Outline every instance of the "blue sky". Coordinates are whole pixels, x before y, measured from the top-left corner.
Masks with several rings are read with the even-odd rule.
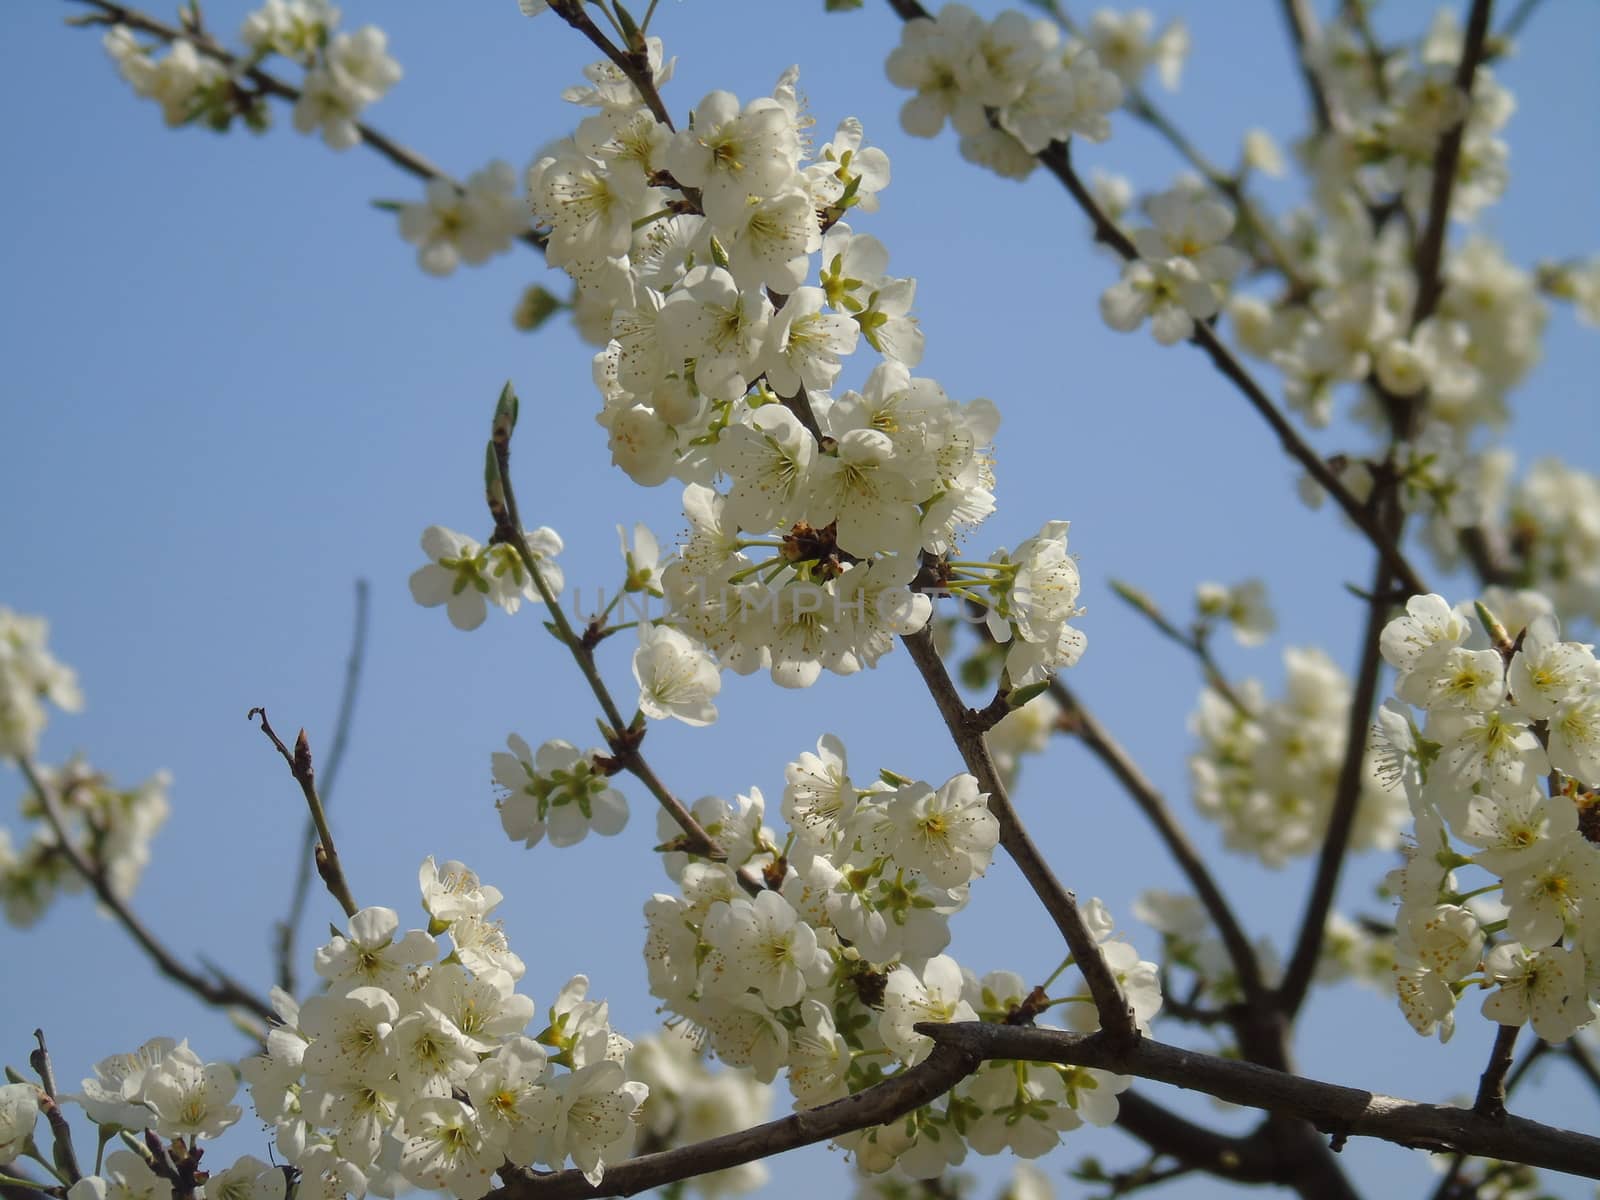
[[[0,603],[51,618],[55,652],[80,670],[89,709],[53,722],[41,752],[47,762],[79,750],[122,780],[171,769],[174,810],[135,904],[174,947],[265,985],[270,927],[286,899],[303,815],[296,788],[244,711],[261,703],[286,735],[303,723],[317,748],[330,738],[357,577],[372,581],[370,658],[333,819],[357,898],[417,920],[415,870],[425,854],[465,859],[509,896],[501,911],[542,1006],[572,973],[587,972],[624,1030],[646,1031],[656,1019],[638,954],[648,893],[671,886],[650,861],[655,815],[635,788],[631,826],[617,839],[527,851],[504,840],[492,806],[488,757],[510,734],[594,743],[593,708],[576,671],[529,611],[464,635],[407,596],[422,527],[437,522],[482,536],[481,447],[500,382],[512,378],[524,400],[514,464],[525,517],[565,535],[567,578],[590,595],[619,578],[614,526],[643,519],[667,539],[683,525],[672,488],[645,493],[608,465],[585,346],[557,322],[532,336],[513,331],[508,313],[528,282],[559,284],[525,248],[443,281],[424,276],[375,199],[417,197],[420,186],[362,148],[337,155],[279,120],[267,136],[170,130],[116,78],[94,35],[62,25],[77,5],[39,0],[9,12],[14,63],[0,78],[10,184],[0,195],[6,469],[0,476]],[[1089,651],[1070,681],[1185,811],[1186,720],[1198,690],[1191,664],[1122,608],[1105,583],[1123,577],[1181,614],[1199,580],[1267,579],[1282,631],[1265,650],[1224,652],[1230,671],[1276,681],[1283,646],[1319,644],[1348,668],[1362,612],[1342,584],[1367,578],[1369,551],[1328,512],[1310,513],[1294,498],[1294,471],[1260,422],[1196,352],[1105,329],[1096,302],[1116,273],[1053,181],[1003,182],[960,161],[951,138],[920,142],[901,134],[881,63],[898,30],[886,6],[826,17],[819,2],[668,0],[655,22],[680,64],[665,100],[679,115],[714,87],[761,95],[793,61],[821,129],[854,114],[894,163],[880,213],[857,222],[888,244],[895,272],[917,276],[929,374],[960,400],[986,395],[1001,407],[999,510],[972,548],[1014,544],[1051,518],[1069,519],[1085,582]],[[593,52],[551,17],[525,22],[509,1],[453,4],[346,3],[345,25],[380,21],[407,75],[369,120],[462,176],[496,156],[520,167],[578,118],[557,96]],[[667,783],[686,797],[762,788],[775,811],[785,763],[829,730],[843,735],[859,777],[884,767],[938,783],[960,768],[903,654],[873,672],[785,694],[762,678],[727,678],[714,728],[655,727],[646,746]],[[44,1023],[64,1079],[155,1034],[187,1035],[210,1058],[240,1053],[238,1034],[164,985],[85,899],[67,898],[30,934],[6,930],[7,986],[0,990],[0,1061],[25,1062],[30,1030]],[[1594,251],[1600,5],[1546,4],[1500,77],[1516,92],[1511,189],[1483,223],[1519,262]],[[1275,4],[1150,4],[1188,20],[1196,45],[1178,96],[1156,96],[1214,159],[1229,163],[1252,125],[1289,141],[1305,115]],[[1156,944],[1129,913],[1134,893],[1180,882],[1113,783],[1074,745],[1028,765],[1017,803],[1069,887],[1105,898],[1142,949]],[[1341,1082],[1433,1100],[1471,1090],[1491,1031],[1465,1003],[1459,1036],[1446,1048],[1411,1035],[1392,1003],[1348,985],[1314,998],[1296,1048],[1304,1070]],[[1545,360],[1520,394],[1510,441],[1524,460],[1555,452],[1578,466],[1600,461],[1594,402],[1600,341],[1553,311]],[[973,968],[1045,976],[1060,956],[1054,933],[1008,862],[998,862],[956,923],[955,954]],[[1294,930],[1309,865],[1275,872],[1226,856],[1221,874],[1251,928],[1281,941]],[[1163,187],[1181,167],[1146,131],[1118,117],[1113,138],[1077,159]],[[1349,1164],[1363,1182],[1417,1194],[1427,1170],[1413,1154],[1352,1144]],[[1593,1126],[1597,1108],[1552,1065],[1524,1111]],[[776,1163],[778,1194],[799,1195],[843,1171],[838,1155],[815,1151]],[[1056,1177],[1081,1152],[1120,1166],[1139,1157],[1127,1138],[1076,1134],[1049,1164]],[[1389,0],[1385,28],[1420,28],[1432,6]],[[602,666],[625,702],[631,680],[620,640]],[[1380,855],[1351,871],[1350,905],[1390,863]],[[308,947],[338,909],[319,893],[306,924]],[[211,23],[235,31],[247,6],[212,2]],[[1187,1179],[1160,1194],[1206,1197],[1219,1188]],[[1327,452],[1352,444],[1337,426],[1314,440]],[[1273,206],[1293,203],[1292,183],[1262,191]],[[1221,856],[1214,832],[1194,817],[1194,836]],[[21,780],[0,772],[7,805]]]

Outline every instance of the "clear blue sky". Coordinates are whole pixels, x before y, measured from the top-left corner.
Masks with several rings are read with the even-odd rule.
[[[78,750],[125,781],[172,769],[174,810],[135,905],[172,945],[265,986],[270,926],[284,907],[303,815],[294,783],[243,714],[256,704],[326,747],[342,673],[356,577],[373,582],[370,659],[333,819],[357,897],[417,920],[415,868],[425,854],[465,859],[508,894],[502,913],[541,1007],[573,972],[587,972],[624,1030],[646,1031],[655,1019],[639,956],[644,899],[670,886],[651,861],[655,816],[634,788],[632,824],[619,839],[526,851],[505,841],[493,812],[488,759],[509,733],[593,743],[592,705],[575,670],[529,613],[464,635],[406,593],[424,525],[487,533],[480,486],[482,442],[498,385],[509,376],[524,396],[516,466],[525,517],[567,537],[567,577],[589,594],[616,581],[615,524],[645,520],[666,539],[683,525],[674,488],[645,493],[608,466],[586,348],[558,323],[530,337],[508,322],[518,292],[546,271],[525,249],[444,281],[425,277],[374,198],[414,198],[420,186],[362,148],[338,155],[279,121],[266,137],[170,130],[119,81],[92,34],[64,27],[72,3],[31,0],[8,10],[12,63],[0,79],[9,185],[0,194],[6,469],[0,476],[0,603],[51,618],[55,652],[80,670],[90,707],[51,726],[41,756],[55,762]],[[1307,512],[1271,435],[1194,351],[1106,330],[1096,300],[1115,273],[1053,181],[1003,182],[959,161],[953,142],[906,139],[881,64],[898,28],[886,6],[826,17],[820,2],[663,3],[655,25],[680,63],[665,99],[680,114],[713,87],[760,95],[792,61],[822,129],[853,113],[893,159],[894,181],[867,227],[889,245],[895,272],[914,275],[929,351],[921,369],[962,400],[986,394],[1001,406],[999,510],[973,548],[1015,543],[1050,518],[1068,518],[1085,579],[1089,651],[1070,681],[1182,807],[1196,680],[1189,663],[1120,607],[1104,584],[1124,577],[1181,613],[1197,581],[1266,577],[1282,630],[1266,650],[1226,653],[1230,670],[1276,681],[1282,646],[1318,644],[1349,666],[1361,612],[1342,584],[1367,577],[1368,550],[1328,512]],[[463,176],[497,155],[520,167],[578,117],[557,95],[593,53],[551,17],[525,22],[510,1],[446,5],[345,3],[346,25],[380,21],[407,76],[369,120]],[[689,797],[762,788],[775,812],[784,764],[829,729],[844,736],[860,776],[880,766],[938,782],[960,767],[902,654],[875,672],[782,694],[763,678],[727,678],[714,728],[656,727],[647,746],[669,786]],[[238,1034],[164,985],[86,900],[70,898],[30,935],[6,930],[0,1061],[24,1063],[33,1027],[46,1025],[64,1079],[155,1034],[187,1035],[210,1058],[241,1053]],[[1596,251],[1599,5],[1546,4],[1502,77],[1516,93],[1510,194],[1485,220],[1518,261]],[[1290,139],[1305,113],[1275,4],[1263,0],[1149,5],[1188,19],[1196,45],[1178,98],[1159,97],[1212,157],[1228,163],[1251,125]],[[1104,897],[1147,954],[1157,943],[1130,915],[1134,893],[1180,882],[1111,780],[1072,745],[1029,765],[1017,801],[1069,887]],[[1483,1064],[1491,1031],[1466,1002],[1457,1040],[1445,1049],[1411,1035],[1393,1003],[1347,985],[1314,1000],[1297,1047],[1304,1070],[1343,1082],[1431,1100],[1467,1092]],[[1526,459],[1554,451],[1577,465],[1600,463],[1594,408],[1600,341],[1555,311],[1545,361],[1521,394],[1512,443]],[[1008,862],[998,862],[956,924],[955,954],[975,969],[1046,975],[1060,955],[1055,935]],[[1251,928],[1282,940],[1294,928],[1309,867],[1272,872],[1228,857],[1221,873]],[[1111,141],[1078,158],[1163,187],[1180,167],[1164,146],[1121,117]],[[1375,1195],[1422,1193],[1422,1160],[1388,1147],[1352,1144],[1347,1160]],[[1525,1111],[1594,1128],[1600,1108],[1552,1066]],[[809,1194],[844,1169],[822,1150],[774,1163],[779,1195]],[[1074,1136],[1048,1164],[1056,1177],[1081,1152],[1131,1165],[1139,1150],[1115,1134]],[[1390,0],[1389,27],[1421,27],[1431,6]],[[1376,858],[1352,872],[1351,904],[1390,863]],[[623,645],[603,665],[622,695],[632,686]],[[247,6],[214,0],[212,24],[235,31]],[[306,950],[337,907],[315,895]],[[1211,1197],[1218,1186],[1186,1179],[1161,1195]],[[230,1136],[239,1151],[264,1149],[249,1127]],[[1316,440],[1327,451],[1350,445],[1336,427]],[[1264,193],[1273,205],[1293,201],[1287,183]],[[7,806],[21,780],[1,773]]]

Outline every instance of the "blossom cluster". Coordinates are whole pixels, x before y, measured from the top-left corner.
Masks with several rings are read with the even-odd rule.
[[[1063,1007],[1073,1029],[1098,1028],[1097,1010],[1081,984],[1045,1001],[1017,975],[1003,970],[979,978],[946,954],[949,916],[965,906],[972,881],[987,870],[1000,830],[974,777],[959,774],[938,787],[886,773],[864,789],[854,785],[841,741],[826,734],[816,748],[788,764],[781,813],[791,830],[781,842],[765,822],[765,801],[758,789],[730,800],[707,798],[694,805],[694,815],[728,855],[724,863],[670,853],[664,862],[678,892],[657,894],[648,902],[645,954],[652,994],[698,1029],[716,1056],[769,1082],[784,1070],[797,1107],[810,1108],[852,1094],[927,1056],[933,1043],[912,1028],[920,1021],[1003,1020],[1028,1004]],[[988,1155],[1008,1148],[1027,1158],[1043,1154],[1071,1127],[1111,1122],[1127,1079],[1080,1067],[1009,1063],[988,1063],[943,1101],[920,1109],[905,1121],[841,1137],[861,1168],[929,1178],[962,1161],[969,1148]],[[1083,913],[1142,1025],[1162,1003],[1155,967],[1119,940],[1102,905],[1093,901]]]
[[[1562,640],[1547,599],[1523,592],[1492,612],[1481,604],[1456,609],[1438,595],[1415,596],[1383,632],[1380,649],[1399,677],[1378,723],[1386,770],[1415,817],[1415,844],[1388,886],[1399,899],[1395,977],[1403,1012],[1418,1032],[1451,1035],[1458,995],[1473,983],[1492,990],[1483,1003],[1484,1016],[1505,1026],[1531,1022],[1539,1038],[1559,1043],[1593,1020],[1600,991],[1600,861],[1594,789],[1600,782],[1600,667],[1589,644]],[[1455,873],[1470,866],[1488,874],[1492,882],[1481,886],[1459,883]],[[1420,728],[1410,714],[1413,708],[1426,714]]]
[[[249,74],[271,56],[280,55],[305,68],[292,113],[294,126],[302,133],[318,132],[330,147],[343,151],[362,140],[358,124],[363,109],[378,100],[401,78],[401,68],[387,52],[387,37],[379,27],[369,24],[353,32],[335,32],[341,12],[325,0],[266,0],[263,7],[247,15],[240,35],[247,51],[225,62],[205,34],[184,34],[165,44],[143,45],[133,29],[117,23],[106,34],[103,45],[136,95],[158,102],[169,127],[199,123],[226,131],[237,117],[259,131],[269,122],[263,94]]]
[[[1313,648],[1289,648],[1284,652],[1285,690],[1281,699],[1268,699],[1258,681],[1248,679],[1225,692],[1210,686],[1204,690],[1190,724],[1200,743],[1188,764],[1197,810],[1220,826],[1227,846],[1276,867],[1321,847],[1347,746],[1351,687],[1347,676],[1323,651]],[[1407,812],[1403,800],[1386,789],[1370,762],[1364,767],[1351,845],[1359,850],[1396,846]]]
[[[704,97],[684,130],[674,131],[651,108],[673,70],[657,39],[648,39],[648,98],[611,62],[594,63],[565,98],[594,112],[530,168],[527,188],[550,262],[573,278],[579,324],[603,344],[594,369],[614,463],[642,485],[679,481],[690,534],[664,565],[650,552],[650,591],[665,598],[667,615],[645,628],[634,664],[645,714],[702,724],[714,718],[718,671],[768,671],[782,686],[807,687],[825,670],[845,675],[875,664],[899,636],[920,631],[932,612],[926,590],[946,587],[989,608],[997,637],[1012,641],[1012,683],[1029,683],[1078,658],[1084,637],[1066,621],[1077,614],[1077,569],[1065,550],[1066,522],[1051,522],[1014,553],[944,566],[936,579],[923,575],[923,556],[951,556],[960,538],[994,510],[991,444],[999,417],[987,399],[958,404],[935,381],[913,375],[924,348],[912,310],[916,281],[889,274],[886,247],[840,219],[851,209],[872,212],[890,167],[853,118],[840,123],[831,141],[812,150],[793,68],[771,94],[742,103],[726,91]],[[496,600],[493,580],[479,580],[478,548],[447,543],[436,528],[425,548],[437,563],[413,576],[414,592],[422,603],[451,602],[453,621],[468,628],[484,609],[471,590]],[[857,389],[838,389],[845,361],[864,344],[879,357]]]
[[[300,1195],[332,1200],[345,1194],[391,1196],[407,1183],[472,1200],[486,1193],[506,1160],[562,1168],[568,1157],[595,1183],[608,1164],[630,1154],[646,1086],[627,1074],[630,1042],[610,1028],[607,1005],[587,998],[587,980],[579,975],[564,987],[548,1011],[548,1025],[535,1039],[524,1034],[536,1014],[533,1000],[516,990],[525,968],[492,914],[502,895],[457,861],[438,865],[430,857],[419,873],[429,928],[400,932],[398,914],[387,908],[364,908],[318,952],[314,963],[327,989],[299,1004],[280,991],[274,997],[280,1021],[268,1034],[266,1052],[240,1065],[258,1116],[273,1127],[277,1152],[301,1171]],[[436,939],[449,934],[448,954]]]
[[[55,799],[62,830],[74,849],[102,874],[111,892],[121,900],[131,896],[149,859],[149,842],[169,815],[167,772],[158,772],[133,788],[122,788],[77,757],[59,768],[30,762],[48,718],[47,702],[67,712],[78,712],[84,703],[75,672],[54,657],[46,645],[48,622],[0,606],[0,758],[24,761]],[[86,882],[72,865],[39,796],[30,787],[21,801],[20,814],[29,824],[28,838],[18,846],[8,829],[0,826],[0,905],[9,924],[25,928],[40,919],[57,893],[82,891]]]
[[[515,546],[500,542],[486,547],[468,537],[441,526],[429,526],[421,537],[422,550],[434,561],[412,573],[409,584],[414,601],[428,608],[443,605],[453,626],[466,631],[477,628],[485,620],[490,603],[513,615],[523,602],[542,603],[544,596]],[[565,547],[558,533],[546,526],[524,534],[525,547],[539,568],[540,577],[553,598],[564,589],[564,575],[555,557]]]
[[[47,722],[46,701],[67,712],[78,712],[84,702],[74,671],[57,660],[47,648],[49,626],[45,618],[19,613],[0,605],[0,758],[32,754],[36,750],[38,739]]]
[[[915,18],[903,25],[901,43],[887,57],[889,81],[916,93],[901,109],[901,125],[913,136],[934,137],[948,120],[959,134],[961,155],[1006,177],[1023,178],[1033,170],[1039,152],[1076,134],[1101,142],[1110,135],[1108,113],[1123,104],[1124,81],[1133,82],[1152,58],[1147,33],[1109,14],[1098,16],[1086,41],[1063,40],[1057,23],[1010,10],[988,21],[963,4],[947,2],[934,17]],[[1120,72],[1102,64],[1098,53],[1109,49]]]

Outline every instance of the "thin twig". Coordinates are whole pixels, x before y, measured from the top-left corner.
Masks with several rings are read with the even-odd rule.
[[[1157,631],[1193,655],[1200,666],[1207,684],[1216,692],[1240,715],[1248,718],[1254,715],[1237,694],[1223,673],[1209,647],[1204,625],[1187,632],[1180,629],[1143,593],[1117,580],[1112,580],[1111,585],[1114,593],[1150,622]]]
[[[75,872],[88,884],[102,904],[149,957],[159,972],[180,985],[206,1003],[220,1007],[242,1007],[267,1022],[274,1019],[274,1011],[268,1003],[229,982],[208,979],[187,967],[153,935],[112,888],[104,870],[89,861],[80,847],[70,838],[65,819],[52,788],[45,784],[30,758],[24,756],[16,760],[39,801],[44,817],[55,835],[60,850]]]
[[[659,123],[670,131],[676,128],[660,96],[651,73],[647,53],[642,47],[625,50],[616,46],[593,22],[584,11],[583,0],[551,0],[550,9],[591,42],[632,82],[636,91]]]
[[[1462,53],[1454,78],[1455,85],[1469,101],[1468,109],[1460,121],[1442,136],[1434,161],[1427,218],[1415,249],[1414,261],[1417,289],[1411,324],[1413,330],[1435,312],[1443,289],[1441,267],[1451,200],[1465,132],[1470,116],[1470,103],[1476,70],[1484,56],[1493,0],[1473,0],[1464,37]]]
[[[1281,0],[1280,6],[1288,28],[1296,62],[1303,77],[1319,130],[1325,132],[1335,127],[1335,115],[1323,82],[1311,60],[1310,50],[1321,39],[1317,20],[1308,0]]]
[[[1541,5],[1542,0],[1523,0],[1496,36],[1496,40],[1502,44],[1511,42],[1520,34],[1523,28]]]
[[[1347,724],[1347,741],[1314,878],[1294,948],[1278,989],[1278,1005],[1290,1019],[1298,1012],[1309,989],[1321,951],[1328,919],[1353,828],[1362,790],[1368,729],[1382,667],[1378,644],[1394,598],[1389,562],[1379,559],[1369,597],[1366,624],[1357,663],[1357,679],[1351,698]],[[1392,523],[1397,538],[1402,524],[1396,519]]]
[[[43,1030],[38,1028],[33,1032],[38,1048],[30,1053],[30,1064],[40,1079],[44,1094],[40,1103],[52,1132],[53,1144],[53,1158],[58,1169],[66,1175],[69,1185],[78,1183],[82,1177],[73,1143],[70,1124],[60,1109],[55,1077]]]
[[[369,585],[365,579],[357,579],[355,586],[355,622],[333,734],[320,789],[323,806],[330,804],[340,768],[344,759],[365,657],[369,603]],[[275,946],[278,985],[287,992],[295,993],[294,943],[309,894],[317,831],[315,821],[308,815],[297,860],[296,875],[286,916],[278,925]]]
[[[975,714],[965,705],[933,643],[931,628],[926,627],[901,639],[922,676],[967,767],[988,795],[988,806],[1000,825],[1000,843],[1007,850],[1058,928],[1088,986],[1104,1030],[1114,1040],[1130,1046],[1138,1041],[1140,1035],[1131,1010],[1095,939],[1086,926],[1073,893],[1062,886],[1022,825],[989,753],[982,730],[975,725]]]
[[[1512,1067],[1515,1042],[1521,1030],[1521,1025],[1499,1025],[1489,1061],[1481,1077],[1473,1111],[1482,1116],[1498,1119],[1504,1116],[1507,1093],[1507,1076]]]
[[[265,709],[257,705],[248,711],[246,719],[259,719],[260,728],[285,760],[293,777],[300,786],[319,839],[313,856],[319,876],[349,918],[360,911],[344,875],[316,783],[315,772],[308,738],[303,728],[299,731],[292,754],[272,728]]]
[[[190,43],[200,53],[239,74],[264,94],[294,104],[302,98],[301,90],[258,66],[252,66],[208,36],[172,26],[138,9],[108,0],[68,0],[69,3],[86,4],[116,23],[159,38],[168,43],[183,41]],[[424,181],[438,180],[447,183],[459,193],[466,191],[463,184],[419,152],[404,145],[364,122],[354,122],[361,141],[405,172]],[[518,235],[520,241],[543,253],[545,239],[530,230]]]
[[[608,721],[607,737],[617,764],[641,782],[683,832],[685,841],[675,848],[716,861],[726,861],[726,853],[695,819],[686,806],[665,786],[646,761],[639,747],[645,730],[625,721],[599,672],[591,645],[574,629],[546,581],[536,557],[528,547],[510,475],[510,441],[519,402],[509,381],[502,390],[491,435],[489,461],[495,472],[488,485],[489,506],[496,525],[492,541],[511,546],[519,555],[550,615],[550,623],[557,638],[568,648]]]

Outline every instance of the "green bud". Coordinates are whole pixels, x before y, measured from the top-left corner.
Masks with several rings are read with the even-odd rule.
[[[534,284],[525,289],[514,310],[512,320],[515,328],[523,332],[531,332],[537,329],[556,313],[571,306],[540,285]]]

